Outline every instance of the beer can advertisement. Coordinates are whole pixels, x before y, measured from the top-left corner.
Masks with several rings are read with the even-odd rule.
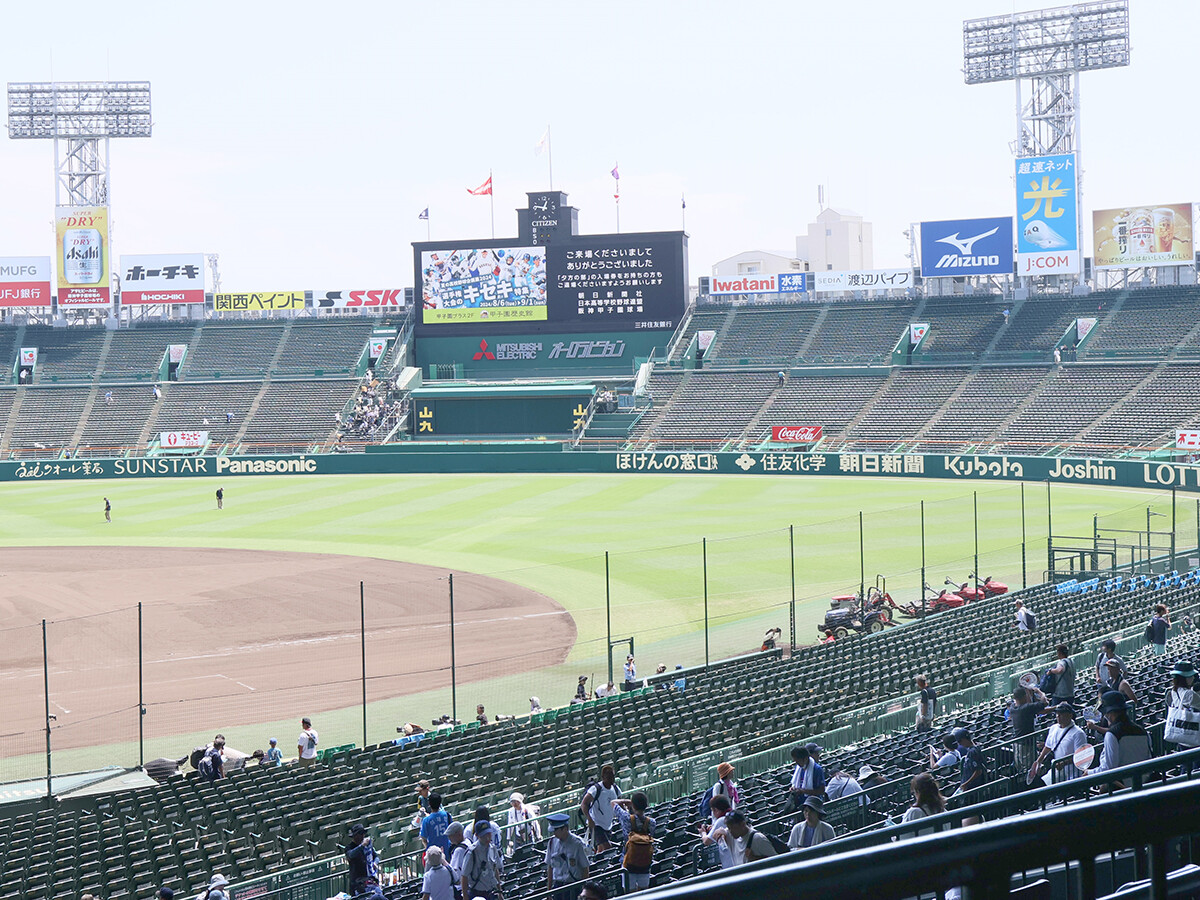
[[[0,257],[0,307],[47,307],[51,305],[51,258],[47,257]]]
[[[182,304],[203,304],[205,299],[205,270],[203,254],[157,254],[153,255],[121,255],[121,305]]]
[[[440,323],[542,321],[548,320],[546,250],[544,246],[421,251],[422,323]]]
[[[61,207],[56,207],[56,234],[58,307],[106,307],[110,305],[109,271],[110,267],[108,213],[107,207]]]
[[[1187,265],[1193,262],[1193,223],[1191,202],[1097,210],[1093,212],[1093,246],[1094,266],[1100,269]]]

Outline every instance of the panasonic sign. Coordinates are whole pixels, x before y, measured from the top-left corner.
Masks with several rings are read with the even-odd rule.
[[[1011,274],[1013,270],[1013,235],[1011,218],[982,218],[976,219],[921,222],[921,277],[949,277],[954,276]]]

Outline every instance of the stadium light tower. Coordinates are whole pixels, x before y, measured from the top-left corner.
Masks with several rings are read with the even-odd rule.
[[[56,206],[107,206],[109,202],[109,143],[111,138],[150,137],[152,129],[150,82],[41,82],[43,83],[8,83],[8,132],[11,139],[51,139],[55,141]]]
[[[1060,154],[1079,150],[1079,72],[1091,70],[1127,66],[1130,60],[1129,15],[1128,0],[1101,0],[1097,2],[964,21],[963,29],[964,75],[967,85],[1013,80],[1016,87],[1017,139],[1012,151],[1018,157]],[[1022,80],[1030,82],[1027,96],[1022,96]]]

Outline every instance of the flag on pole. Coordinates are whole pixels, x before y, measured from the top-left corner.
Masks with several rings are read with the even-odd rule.
[[[681,207],[682,209],[686,209],[686,201],[684,195],[681,194]]]
[[[619,175],[618,166],[616,163],[611,171],[611,174],[613,178],[619,181]]]
[[[476,189],[467,189],[468,193],[478,196],[479,195],[492,195],[492,177],[490,174],[488,179]]]
[[[427,206],[418,216],[419,220],[429,220],[429,209]]]
[[[535,155],[540,156],[542,152],[546,149],[549,142],[550,136],[549,128],[548,126],[545,132],[535,146]]]

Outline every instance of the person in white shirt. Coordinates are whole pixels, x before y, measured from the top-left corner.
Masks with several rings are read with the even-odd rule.
[[[912,778],[911,789],[914,800],[913,805],[905,811],[901,821],[907,823],[920,819],[938,815],[946,811],[945,799],[935,778],[930,773],[922,773]],[[924,829],[918,832],[918,836],[933,833],[933,829]]]
[[[844,770],[844,766],[836,765],[834,769],[834,773],[825,786],[826,800],[831,801],[855,794],[863,794],[859,799],[860,805],[865,805],[865,795],[862,787],[857,780]]]
[[[509,829],[509,841],[513,849],[540,841],[542,836],[540,825],[537,819],[539,810],[537,806],[525,803],[524,795],[515,791],[509,798],[510,804],[507,822]]]
[[[613,682],[610,681],[603,685],[597,687],[594,693],[597,698],[612,696],[617,694],[618,692]]]
[[[315,764],[317,756],[318,734],[312,727],[311,720],[305,716],[302,720],[302,731],[298,738],[298,763],[302,766],[310,766]]]
[[[1057,719],[1056,724],[1050,728],[1046,736],[1044,746],[1034,763],[1031,774],[1038,772],[1047,754],[1053,758],[1054,781],[1067,780],[1078,777],[1082,774],[1072,761],[1075,752],[1088,743],[1086,733],[1075,724],[1075,711],[1069,702],[1063,702],[1054,707]]]
[[[706,846],[716,844],[719,864],[722,869],[728,869],[740,863],[741,859],[735,859],[731,840],[726,840],[725,821],[725,816],[732,808],[728,797],[724,795],[714,795],[711,801],[711,824],[707,826],[702,825],[699,834],[702,844]]]
[[[789,849],[796,850],[818,845],[834,839],[836,835],[832,826],[824,821],[825,813],[822,801],[816,797],[810,796],[805,799],[802,809],[803,819],[792,828],[787,843]]]
[[[929,764],[931,769],[940,769],[944,767],[957,765],[960,758],[957,752],[958,743],[953,734],[947,734],[942,737],[943,750],[939,752],[935,746],[929,746]]]
[[[588,824],[593,840],[593,847],[598,854],[612,846],[609,833],[612,828],[614,815],[613,801],[622,796],[621,790],[615,783],[615,770],[611,764],[606,764],[602,766],[600,781],[592,783],[585,792],[581,802],[581,810]]]
[[[455,900],[454,887],[456,880],[452,869],[446,864],[442,849],[435,845],[427,849],[425,856],[426,870],[423,877],[422,890],[422,900]]]
[[[1016,600],[1015,605],[1016,609],[1015,616],[1017,627],[1020,632],[1030,632],[1029,618],[1030,614],[1021,600]]]

